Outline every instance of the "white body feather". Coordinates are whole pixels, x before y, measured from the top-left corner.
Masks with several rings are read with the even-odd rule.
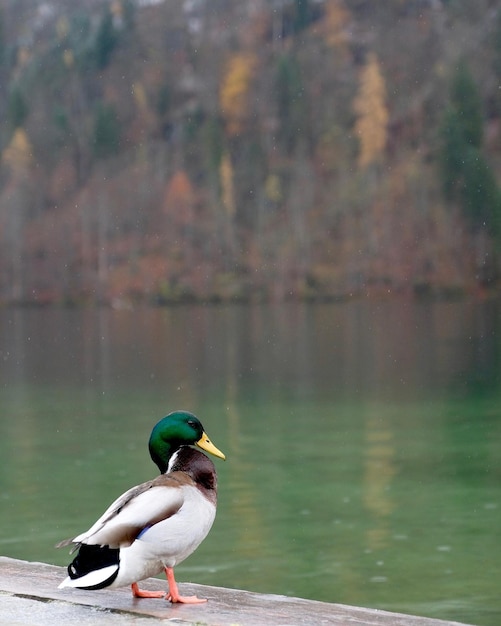
[[[156,524],[146,531],[129,547],[120,550],[120,569],[117,577],[110,587],[117,587],[131,584],[142,579],[159,574],[167,567],[173,567],[181,562],[194,552],[207,535],[214,521],[216,509],[199,491],[196,487],[188,487],[183,489],[184,501],[178,512],[170,518]]]
[[[73,542],[94,545],[107,545],[120,548],[120,562],[118,568],[118,575],[108,588],[114,588],[131,584],[162,572],[165,567],[173,567],[184,560],[194,551],[207,535],[213,523],[216,512],[216,506],[206,498],[195,485],[178,486],[152,486],[134,496],[137,487],[131,489],[118,498],[93,525],[90,529],[74,538]],[[117,566],[113,565],[90,573],[77,579],[66,578],[59,587],[83,587],[95,585],[109,578],[116,571]],[[122,530],[130,528],[142,529],[135,540],[127,539],[127,533]]]
[[[149,489],[131,498],[130,497],[138,487],[130,489],[112,503],[102,516],[96,521],[90,529],[82,533],[73,539],[73,543],[84,543],[94,545],[108,545],[112,547],[127,547],[131,542],[125,537],[118,541],[114,540],[114,535],[122,535],[121,530],[128,526],[133,526],[145,528],[152,524],[152,521],[163,515],[167,511],[171,510],[175,512],[180,509],[184,501],[184,491],[175,487],[157,486]]]

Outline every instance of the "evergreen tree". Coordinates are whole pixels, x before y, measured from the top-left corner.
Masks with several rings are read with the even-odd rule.
[[[501,192],[496,182],[495,177],[482,151],[483,123],[481,101],[475,84],[466,66],[462,63],[458,68],[451,85],[451,102],[444,115],[440,131],[441,137],[440,164],[442,183],[445,197],[448,201],[457,202],[461,207],[473,230],[485,229],[498,238],[501,234],[500,226],[501,214]]]
[[[113,18],[110,11],[106,11],[103,17],[96,35],[94,54],[95,56],[95,62],[98,69],[104,69],[110,61],[111,55],[117,44],[117,35],[113,23]]]
[[[493,60],[493,69],[494,75],[501,76],[501,14],[499,11],[497,17],[493,35],[493,49],[494,53]],[[501,94],[497,93],[497,95],[495,99],[498,112],[498,115],[501,111]]]
[[[309,0],[295,0],[294,25],[294,30],[297,34],[302,30],[307,27],[312,20],[312,12]]]
[[[279,125],[278,138],[286,153],[290,153],[297,144],[299,140],[306,132],[305,124],[306,104],[304,94],[304,88],[298,63],[295,57],[291,55],[283,55],[278,62],[275,83]]]
[[[96,109],[94,119],[93,147],[96,157],[101,158],[105,158],[118,152],[119,144],[120,130],[116,112],[113,106],[103,103],[99,103]]]
[[[135,26],[136,16],[136,8],[134,4],[133,0],[125,0],[123,3],[123,16],[124,26],[126,30],[130,32],[134,30]]]
[[[11,125],[14,129],[22,127],[28,115],[28,107],[25,99],[20,90],[16,87],[14,87],[9,94],[8,103],[8,118]]]
[[[497,185],[495,177],[484,156],[474,146],[464,149],[464,162],[460,199],[463,209],[475,229],[486,227],[497,238],[501,233],[499,229],[499,221],[501,217],[501,193]]]
[[[451,102],[457,116],[458,116],[464,143],[480,148],[482,143],[483,129],[483,122],[482,105],[478,90],[472,77],[466,65],[462,62],[458,68],[454,77],[451,89]]]
[[[224,150],[224,131],[222,122],[219,118],[211,117],[206,121],[204,131],[203,144],[206,150],[206,160],[209,172],[212,176],[217,172],[217,177],[219,180],[219,172]]]
[[[0,8],[0,67],[3,65],[6,59],[6,42],[5,35],[4,16],[4,12],[3,8]]]
[[[463,167],[463,162],[462,153],[464,149],[464,134],[461,127],[461,120],[454,106],[450,105],[446,109],[444,114],[440,131],[441,139],[440,163],[442,183],[445,197],[449,201],[454,200],[459,177]]]

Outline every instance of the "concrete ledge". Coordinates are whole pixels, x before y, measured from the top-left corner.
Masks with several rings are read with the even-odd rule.
[[[208,599],[208,603],[200,605],[174,605],[161,599],[133,599],[129,588],[96,592],[68,589],[58,590],[57,585],[67,575],[64,568],[38,563],[0,557],[0,624],[44,626],[56,626],[60,624],[77,623],[81,626],[99,624],[130,624],[136,626],[151,624],[154,618],[181,625],[214,626],[310,626],[354,624],[360,626],[462,626],[457,622],[453,622],[405,615],[376,610],[282,596],[185,583],[180,583],[180,593],[187,595],[195,594]],[[147,589],[166,589],[166,582],[158,579],[149,579],[140,585]]]

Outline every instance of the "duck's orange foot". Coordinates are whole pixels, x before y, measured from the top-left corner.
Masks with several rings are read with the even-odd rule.
[[[166,597],[165,592],[161,591],[151,591],[139,589],[138,584],[134,582],[131,587],[133,597],[140,598],[162,598]]]
[[[169,591],[166,596],[166,600],[169,600],[173,603],[198,604],[207,602],[207,599],[201,599],[196,596],[180,596],[177,584],[175,580],[173,568],[169,567],[166,567],[165,570],[166,575],[169,586]]]
[[[166,597],[166,600],[170,601],[173,603],[197,604],[207,603],[207,599],[199,598],[196,596],[184,596],[176,595],[172,596],[169,592]]]

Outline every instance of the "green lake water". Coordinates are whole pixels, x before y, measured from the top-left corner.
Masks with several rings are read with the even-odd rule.
[[[480,626],[496,626],[501,623],[501,309],[497,302],[453,302],[419,303],[403,300],[314,305],[248,306],[197,306],[129,311],[0,310],[0,555],[64,565],[69,561],[68,550],[54,550],[54,543],[87,529],[119,493],[157,473],[146,449],[152,424],[173,409],[184,408],[196,412],[214,443],[227,454],[227,462],[214,459],[219,475],[219,504],[215,526],[201,547],[176,570],[178,580],[282,594],[462,621]]]

